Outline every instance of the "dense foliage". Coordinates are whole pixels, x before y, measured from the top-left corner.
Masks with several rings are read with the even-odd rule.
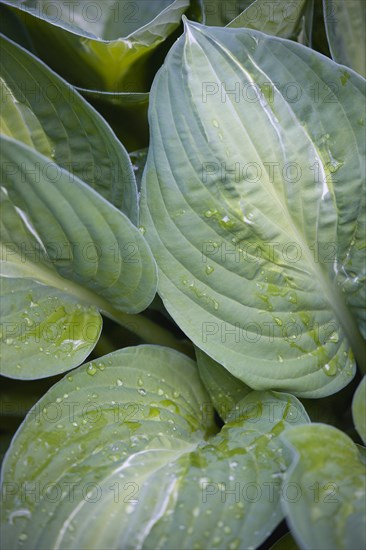
[[[366,441],[365,280],[365,3],[361,0],[234,1],[198,0],[0,0],[1,170],[1,384],[0,439],[2,463],[1,543],[6,549],[256,549],[363,549],[366,543],[365,448]]]

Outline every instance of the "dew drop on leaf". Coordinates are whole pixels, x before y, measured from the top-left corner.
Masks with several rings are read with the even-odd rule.
[[[323,368],[323,370],[327,376],[332,376],[336,375],[337,371],[337,367],[335,364],[331,365],[332,364],[326,364]]]
[[[91,376],[94,376],[96,374],[97,370],[96,366],[92,363],[87,367],[87,374]]]

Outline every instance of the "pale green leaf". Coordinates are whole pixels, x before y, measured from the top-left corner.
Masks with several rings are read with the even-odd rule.
[[[366,52],[365,48],[366,36],[366,2],[363,0],[323,0],[325,24],[330,51],[333,59],[339,63],[346,65],[366,77]]]
[[[287,394],[253,392],[240,402],[240,407],[217,435],[211,435],[216,430],[209,412],[212,405],[199,377],[195,364],[185,356],[169,349],[156,346],[140,346],[119,351],[80,367],[54,386],[29,413],[13,441],[2,470],[3,494],[2,537],[5,545],[14,548],[58,548],[71,549],[100,548],[119,549],[123,548],[180,549],[205,548],[232,549],[258,547],[282,519],[280,500],[281,475],[290,457],[282,448],[279,436],[286,427],[309,421],[297,399]],[[61,490],[63,496],[54,498],[45,490],[53,483]],[[40,499],[20,489],[33,484],[39,488]]]
[[[363,442],[366,444],[366,375],[362,380],[357,389],[354,395],[352,403],[352,414],[355,427]]]
[[[288,2],[288,0],[283,0],[272,3],[265,0],[256,0],[226,26],[236,28],[244,27],[249,28],[284,38],[296,38],[300,32],[302,20],[304,15],[307,0],[299,0],[296,2]]]
[[[87,183],[126,214],[133,222],[137,224],[137,192],[131,164],[125,149],[102,118],[74,89],[34,56],[4,37],[0,37],[1,54],[0,61],[1,109],[0,122],[1,133],[23,142],[49,158]]]
[[[364,343],[356,322],[365,330],[365,194],[364,185],[365,133],[362,111],[364,103],[364,80],[351,71],[345,81],[345,68],[299,44],[247,29],[211,28],[188,22],[185,36],[176,43],[154,82],[150,99],[151,142],[142,185],[142,223],[159,267],[159,292],[169,313],[194,344],[248,385],[256,389],[282,389],[303,397],[320,397],[334,393],[349,383],[355,372],[354,352],[360,364],[365,360]],[[289,82],[296,97],[289,92]]]
[[[145,309],[153,299],[156,288],[156,267],[150,251],[141,234],[128,218],[82,181],[24,144],[2,136],[1,141],[2,174],[1,229],[2,313],[2,350],[1,373],[7,376],[23,378],[43,377],[67,370],[80,364],[94,347],[101,329],[101,318],[96,308],[116,318],[119,312],[136,313]]]
[[[282,437],[289,445],[293,453],[293,463],[284,475],[284,486],[287,490],[282,490],[282,501],[287,521],[296,540],[301,548],[315,550],[327,550],[331,548],[335,550],[344,550],[348,549],[361,550],[365,547],[366,519],[366,470],[358,449],[351,439],[338,429],[324,424],[311,424],[306,426],[299,426],[286,430]]]
[[[252,390],[240,380],[231,375],[230,372],[198,348],[195,351],[200,376],[209,394],[214,406],[221,418],[225,421],[237,403]]]

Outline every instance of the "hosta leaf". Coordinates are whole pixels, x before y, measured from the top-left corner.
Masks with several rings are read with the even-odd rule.
[[[352,414],[355,427],[365,445],[366,443],[366,377],[364,377],[358,387],[355,393],[352,404]]]
[[[339,63],[346,65],[358,72],[365,77],[366,75],[366,55],[364,46],[366,39],[366,3],[362,0],[323,0],[324,10],[324,17],[329,46],[330,51],[333,59]]]
[[[156,286],[155,264],[145,240],[129,219],[83,182],[24,144],[5,137],[1,137],[2,183],[1,219],[2,271],[3,279],[1,291],[3,308],[2,329],[2,353],[1,372],[7,376],[25,378],[43,377],[67,370],[79,364],[93,348],[99,336],[101,321],[97,308],[112,315],[117,312],[136,313],[146,308],[154,297]]]
[[[196,347],[196,357],[200,376],[209,394],[214,406],[221,418],[225,421],[237,403],[249,393],[252,389],[236,378],[226,369],[207,355],[200,349]]]
[[[275,3],[270,3],[265,0],[256,0],[226,26],[233,28],[237,28],[244,27],[254,29],[275,36],[286,38],[296,38],[300,30],[307,0],[301,0],[291,3],[286,0],[282,0]]]
[[[62,0],[57,0],[51,4],[46,0],[27,0],[23,2],[16,0],[3,0],[6,4],[10,5],[27,26],[38,55],[47,63],[71,82],[85,88],[109,91],[123,91],[125,81],[132,80],[136,83],[135,91],[148,91],[150,78],[149,63],[152,54],[163,41],[179,27],[182,15],[190,8],[190,0],[158,0],[135,2],[112,0],[97,0],[91,3],[87,0],[71,0],[65,4]]]
[[[318,397],[332,394],[350,382],[355,370],[353,351],[364,362],[363,341],[354,318],[364,327],[365,266],[364,255],[365,200],[363,166],[365,155],[364,119],[362,113],[364,98],[364,81],[352,71],[345,80],[345,69],[302,45],[246,29],[218,29],[188,22],[185,36],[176,43],[154,82],[150,99],[151,142],[142,185],[142,223],[159,267],[159,292],[169,313],[194,343],[238,378],[255,389],[278,388],[306,397]],[[296,87],[296,100],[287,93],[289,82]]]
[[[306,414],[296,398],[285,394],[253,392],[242,400],[240,408],[218,434],[209,436],[216,427],[212,424],[211,404],[192,360],[174,351],[156,346],[140,346],[119,351],[80,367],[54,386],[29,413],[13,441],[2,470],[3,496],[2,537],[7,546],[18,549],[26,541],[27,548],[167,548],[240,548],[257,547],[282,518],[279,499],[281,471],[286,467],[287,454],[282,452],[279,435],[287,426],[307,422]],[[52,483],[61,490],[59,499],[46,490]],[[32,486],[39,488],[39,498],[33,498],[29,492],[21,490]]]
[[[283,507],[292,532],[300,547],[314,550],[331,548],[335,550],[350,548],[360,550],[365,547],[366,507],[365,488],[366,484],[365,467],[357,447],[349,437],[336,428],[322,424],[313,424],[306,426],[299,426],[286,430],[282,438],[288,442],[293,452],[293,463],[284,476],[284,483],[296,488],[298,494],[292,494],[291,498],[283,499]]]
[[[0,44],[2,51],[0,62],[1,105],[0,126],[1,133],[23,142],[82,179],[130,217],[133,222],[137,223],[137,192],[131,165],[125,149],[99,114],[69,85],[34,56],[4,37],[0,37]]]

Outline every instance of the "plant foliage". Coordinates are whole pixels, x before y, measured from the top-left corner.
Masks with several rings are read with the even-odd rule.
[[[363,549],[366,543],[366,497],[365,266],[365,4],[361,1],[300,0],[296,2],[181,0],[124,1],[120,0],[0,0],[1,305],[1,367],[0,456],[2,460],[1,539],[3,549],[257,549]]]

